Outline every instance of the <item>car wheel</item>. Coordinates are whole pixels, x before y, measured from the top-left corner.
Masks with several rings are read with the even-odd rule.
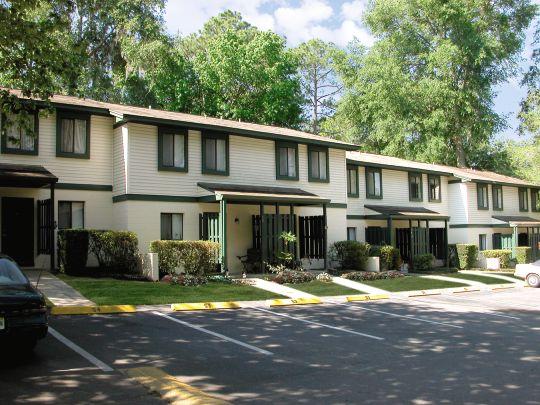
[[[540,287],[540,276],[536,274],[529,274],[526,279],[529,286],[535,288],[536,288]]]

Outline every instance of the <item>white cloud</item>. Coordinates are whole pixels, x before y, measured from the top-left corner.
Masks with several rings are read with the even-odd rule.
[[[357,22],[361,22],[367,5],[365,0],[355,0],[351,2],[346,2],[342,4],[341,9],[341,13],[343,18]]]

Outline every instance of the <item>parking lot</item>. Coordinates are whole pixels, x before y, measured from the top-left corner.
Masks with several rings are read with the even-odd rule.
[[[127,376],[132,369],[143,367],[156,368],[206,393],[234,403],[253,402],[282,403],[452,403],[540,403],[540,291],[529,288],[516,288],[507,290],[395,299],[374,302],[267,308],[247,308],[235,310],[175,313],[154,311],[131,314],[51,317],[52,330],[48,337],[39,343],[32,358],[2,361],[0,368],[0,389],[4,403],[86,403],[94,401],[105,403],[161,403],[161,398]]]

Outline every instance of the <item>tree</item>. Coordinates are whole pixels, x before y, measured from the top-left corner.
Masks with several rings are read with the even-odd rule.
[[[347,121],[346,125],[366,140],[365,148],[382,153],[420,160],[464,166],[471,164],[471,152],[479,145],[489,144],[495,134],[504,124],[504,119],[493,110],[494,87],[515,73],[520,50],[523,44],[524,34],[537,9],[526,0],[379,0],[370,3],[366,15],[366,23],[378,40],[365,56],[360,70],[350,70],[344,81],[347,85],[335,119]]]
[[[512,174],[518,177],[529,181],[535,184],[540,184],[540,172],[538,169],[540,166],[540,141],[536,139],[529,139],[531,140],[515,141],[509,141],[506,146],[506,148],[512,168]]]
[[[521,110],[519,116],[521,122],[519,130],[522,134],[526,132],[533,134],[536,138],[540,138],[540,19],[537,23],[534,38],[534,44],[537,47],[533,50],[532,59],[533,62],[521,83],[527,87],[527,95],[521,104]]]
[[[336,100],[339,96],[342,89],[342,85],[336,73],[336,66],[341,60],[345,58],[344,51],[340,49],[332,43],[327,43],[317,39],[313,39],[294,48],[294,53],[298,60],[300,81],[305,105],[305,112],[308,116],[307,120],[309,129],[313,134],[318,134],[320,130],[320,122],[334,113],[335,109]]]

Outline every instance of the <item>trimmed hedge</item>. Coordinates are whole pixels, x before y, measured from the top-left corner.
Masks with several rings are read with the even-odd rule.
[[[377,246],[375,245],[371,247],[369,256],[380,257],[380,263],[381,271],[394,270],[399,270],[402,264],[402,260],[401,255],[399,249],[389,245]]]
[[[77,276],[85,273],[89,249],[89,233],[87,230],[69,229],[59,230],[57,236],[58,259],[61,271],[69,275]]]
[[[160,274],[173,274],[178,267],[183,267],[183,271],[188,274],[197,275],[202,275],[215,272],[217,264],[217,260],[220,245],[216,242],[206,241],[190,241],[168,240],[158,240],[150,242],[150,251],[158,254],[159,260],[159,268]]]
[[[473,244],[456,244],[456,247],[459,264],[459,269],[470,269],[475,267],[477,262],[478,254],[478,247]]]
[[[365,270],[370,250],[370,245],[366,243],[362,243],[357,241],[351,241],[339,241],[332,244],[329,250],[329,255],[331,259],[339,262],[340,269],[345,270]]]
[[[528,246],[524,247],[516,247],[516,260],[518,264],[524,264],[531,263],[532,261],[532,248]]]
[[[358,272],[351,272],[341,275],[341,277],[347,279],[355,281],[366,281],[384,279],[388,279],[404,277],[404,276],[401,272],[397,271],[373,272],[366,272],[360,271]]]
[[[499,258],[500,266],[500,268],[508,268],[509,266],[512,252],[511,250],[497,249],[495,250],[486,250],[481,252],[482,255],[486,258]]]
[[[433,262],[435,258],[431,253],[425,253],[427,254],[422,254],[416,255],[413,259],[413,267],[414,271],[431,271],[433,268]]]

